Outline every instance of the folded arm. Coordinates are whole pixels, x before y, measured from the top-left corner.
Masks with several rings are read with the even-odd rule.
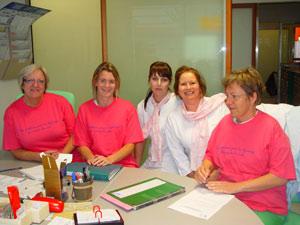
[[[133,144],[130,143],[123,146],[123,147],[116,152],[108,156],[99,155],[93,154],[93,153],[87,146],[83,146],[79,147],[79,150],[82,156],[86,159],[89,164],[96,166],[104,166],[106,165],[115,163],[121,160],[127,156],[133,153],[135,144]]]
[[[10,151],[15,158],[20,160],[29,161],[36,161],[41,162],[40,152],[35,152],[28,150],[22,149],[18,149],[16,150],[12,150]],[[44,152],[45,154],[54,157],[56,159],[58,156],[59,152],[56,150],[49,150]]]

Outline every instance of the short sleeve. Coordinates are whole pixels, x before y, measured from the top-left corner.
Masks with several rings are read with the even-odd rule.
[[[127,122],[126,127],[127,133],[126,131],[125,141],[124,139],[125,143],[124,144],[141,142],[142,141],[144,140],[140,124],[137,113],[136,109],[130,104],[128,108]]]
[[[271,138],[271,142],[269,147],[270,161],[270,173],[285,179],[292,180],[296,178],[294,163],[289,140],[288,138],[278,123],[277,122],[274,126],[273,130],[273,134]]]
[[[64,101],[62,102],[63,112],[64,118],[63,118],[66,128],[67,133],[70,135],[72,135],[74,131],[75,121],[75,116],[74,111],[72,106],[67,100],[63,99]]]
[[[21,146],[18,139],[16,135],[16,129],[12,114],[14,113],[12,112],[11,112],[9,108],[5,111],[4,118],[3,139],[3,149],[6,150],[13,150],[20,149],[21,147]]]
[[[87,116],[83,106],[82,105],[79,109],[79,111],[75,122],[74,137],[74,145],[77,146],[85,146],[90,147],[91,143],[91,141],[90,137],[88,133],[87,120]]]

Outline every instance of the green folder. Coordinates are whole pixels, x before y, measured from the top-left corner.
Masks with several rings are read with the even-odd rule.
[[[131,210],[136,210],[141,208],[163,200],[171,197],[178,194],[185,192],[185,187],[169,182],[156,177],[118,189],[113,190],[101,195],[102,198],[128,211]]]
[[[88,168],[90,175],[95,180],[108,181],[110,180],[121,170],[122,166],[120,165],[113,164],[101,167],[92,166],[87,164],[88,163],[80,162],[75,162],[73,163],[67,164],[66,169],[66,174],[70,176],[71,176],[73,172],[78,172],[82,174],[84,169],[84,168]]]

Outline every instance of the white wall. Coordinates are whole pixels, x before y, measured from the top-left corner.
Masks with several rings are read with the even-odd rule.
[[[233,8],[232,11],[232,68],[233,70],[237,69],[244,68],[252,64],[252,8]]]
[[[75,94],[77,106],[92,97],[91,80],[93,73],[96,68],[102,61],[101,52],[101,35],[100,0],[94,0],[31,0],[31,5],[44,8],[51,10],[51,12],[42,17],[33,24],[33,45],[35,62],[44,66],[48,71],[50,79],[49,89],[54,89],[70,91]]]
[[[75,94],[77,106],[92,96],[91,85],[91,80],[94,70],[102,62],[101,51],[100,0],[95,0],[31,0],[31,5],[49,9],[52,11],[42,17],[33,24],[33,37],[35,62],[42,65],[47,69],[50,79],[50,88],[70,91]],[[16,94],[20,92],[17,84],[17,80],[12,80],[8,81],[0,81],[0,142],[2,149],[2,140],[3,118],[4,110],[15,98]],[[0,157],[4,153],[0,150]]]

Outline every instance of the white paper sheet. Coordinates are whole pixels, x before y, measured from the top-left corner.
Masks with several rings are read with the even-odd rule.
[[[197,188],[192,191],[188,194],[177,201],[168,207],[169,208],[180,212],[200,218],[208,220],[210,218],[219,210],[231,200],[235,196],[231,195],[215,193],[206,189],[206,188],[197,187]]]
[[[60,153],[57,159],[56,158],[56,163],[59,170],[60,168],[61,161],[62,162],[66,162],[66,164],[67,164],[72,162],[73,154],[70,154]]]
[[[47,224],[50,225],[59,225],[57,224],[62,225],[74,225],[74,221],[70,219],[65,218],[57,216],[58,217],[56,217],[49,223]]]
[[[44,173],[42,164],[37,166],[32,167],[28,168],[22,169],[19,171],[32,179],[42,181],[44,180]],[[66,162],[67,164],[72,162],[72,154],[66,154],[60,153],[57,159],[56,158],[56,163],[59,170],[61,162]]]
[[[38,165],[38,166],[31,167],[29,168],[21,169],[20,172],[24,174],[30,178],[36,180],[42,181],[44,180],[44,176],[43,167],[42,165]]]
[[[166,182],[163,181],[158,179],[156,179],[136,185],[133,186],[125,189],[123,189],[119,191],[113,192],[112,194],[120,198],[128,197],[129,196],[143,191],[148,190],[155,187],[165,184]]]
[[[37,194],[38,193],[43,191],[44,189],[42,183],[42,182],[34,180],[22,178],[13,177],[4,175],[0,175],[0,192],[7,194],[7,186],[17,186],[19,191],[19,194],[21,198],[25,198],[29,197],[31,198]]]

